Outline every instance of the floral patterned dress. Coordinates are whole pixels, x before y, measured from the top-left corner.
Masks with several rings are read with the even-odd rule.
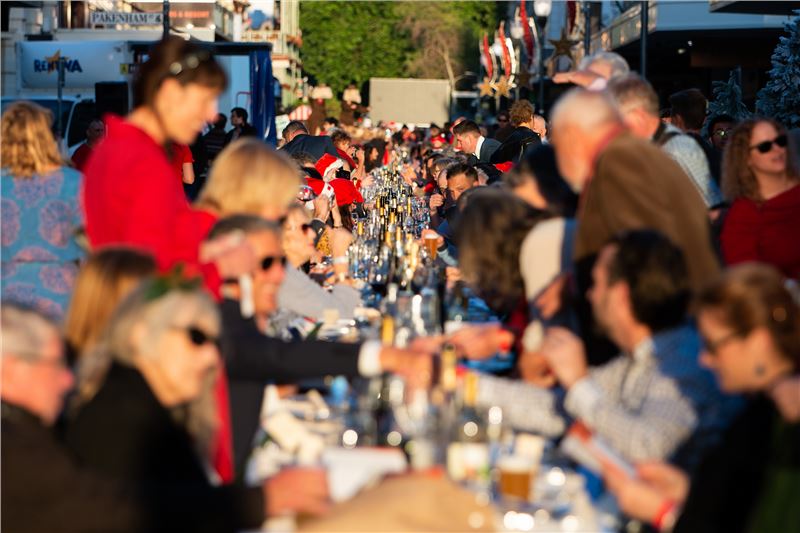
[[[59,320],[63,317],[67,308],[78,269],[78,264],[84,253],[76,241],[76,236],[82,225],[82,210],[79,202],[82,174],[68,167],[62,167],[48,174],[27,179],[14,177],[4,170],[0,179],[2,186],[0,213],[2,220],[0,236],[2,243],[0,261],[2,268],[2,300],[27,304]]]

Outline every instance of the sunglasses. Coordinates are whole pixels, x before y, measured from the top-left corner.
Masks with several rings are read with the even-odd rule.
[[[219,345],[219,338],[215,336],[210,335],[200,328],[196,326],[190,326],[186,327],[178,326],[172,326],[172,329],[183,331],[185,333],[192,344],[199,347],[209,344]]]
[[[266,271],[270,270],[276,262],[279,262],[281,266],[285,267],[287,261],[285,256],[266,256],[260,260],[261,271]]]
[[[202,63],[211,60],[211,55],[207,50],[202,50],[195,53],[190,54],[181,60],[171,63],[169,67],[169,76],[177,76],[184,72],[192,70],[198,67]]]
[[[758,150],[760,153],[765,154],[769,152],[772,149],[773,143],[782,148],[785,148],[787,145],[787,134],[782,134],[772,140],[764,141],[755,145],[749,147],[751,150],[754,149]]]
[[[286,229],[288,231],[293,231],[298,230],[298,229],[304,233],[305,233],[309,230],[310,230],[314,229],[312,225],[308,223],[303,223],[298,226],[287,226]]]
[[[734,340],[740,336],[738,333],[734,332],[715,340],[711,340],[703,337],[702,340],[704,350],[710,354],[716,356],[719,349]]]

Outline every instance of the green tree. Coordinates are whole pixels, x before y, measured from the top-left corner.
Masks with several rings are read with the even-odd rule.
[[[756,106],[759,113],[769,116],[779,121],[788,128],[795,128],[800,127],[800,71],[800,16],[798,16],[784,26],[788,36],[782,36],[772,55],[772,68],[769,72],[769,80],[765,87],[759,91]]]
[[[456,77],[470,68],[477,69],[478,59],[478,40],[484,31],[491,31],[497,24],[497,9],[494,3],[478,1],[444,1],[442,2],[399,2],[397,9],[401,16],[400,28],[409,34],[414,49],[407,61],[408,73],[413,76],[431,78],[447,78],[453,83]]]
[[[360,85],[371,77],[401,77],[406,75],[406,59],[410,50],[410,43],[406,34],[398,30],[400,21],[396,2],[314,1],[302,1],[300,5],[300,26],[303,32],[303,46],[301,50],[304,71],[316,78],[317,82],[326,82],[335,93],[340,93],[352,80]]]
[[[712,82],[712,88],[714,99],[708,104],[708,111],[710,116],[726,114],[738,120],[742,120],[750,116],[750,113],[742,100],[742,94],[735,71],[731,71],[727,82],[719,81]]]

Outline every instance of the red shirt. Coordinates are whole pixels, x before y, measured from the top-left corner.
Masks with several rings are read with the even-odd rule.
[[[800,238],[798,234],[800,227],[800,184],[760,204],[745,198],[735,200],[726,217],[721,236],[722,251],[727,265],[749,261],[758,261],[770,264],[789,277],[800,278]]]
[[[193,163],[194,161],[190,148],[186,145],[176,143],[172,142],[172,163],[176,173],[180,181],[183,182],[183,163]]]
[[[192,209],[186,201],[181,182],[175,179],[175,172],[163,148],[141,129],[115,116],[108,116],[108,135],[97,147],[85,170],[83,197],[86,214],[86,231],[91,244],[95,248],[112,245],[127,245],[139,248],[152,254],[161,270],[167,270],[179,262],[184,262],[189,267],[200,268],[198,257],[199,244],[205,235],[197,228],[208,229],[212,223],[208,214]]]
[[[72,159],[73,164],[78,171],[84,172],[89,157],[94,150],[85,142],[79,146],[73,154]]]
[[[219,287],[219,276],[214,266],[199,264],[199,246],[216,220],[215,216],[209,213],[192,209],[186,201],[181,182],[175,179],[175,171],[162,146],[158,145],[147,133],[119,117],[107,116],[108,135],[96,148],[86,168],[82,194],[86,218],[86,232],[93,249],[116,245],[125,245],[139,248],[153,255],[160,270],[166,271],[178,263],[185,263],[188,273],[202,273],[209,288],[215,293]],[[224,482],[233,479],[233,458],[226,376],[223,369],[217,382],[215,392],[220,419],[220,427],[215,448],[214,465]]]

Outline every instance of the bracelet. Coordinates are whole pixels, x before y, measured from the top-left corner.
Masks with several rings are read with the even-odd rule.
[[[344,265],[349,264],[349,259],[345,256],[337,256],[332,258],[332,264],[335,265]]]
[[[676,504],[673,500],[667,499],[662,503],[653,520],[653,526],[659,531],[663,531],[666,525],[670,527],[666,529],[670,529],[674,521],[674,516],[673,512],[676,508]]]

